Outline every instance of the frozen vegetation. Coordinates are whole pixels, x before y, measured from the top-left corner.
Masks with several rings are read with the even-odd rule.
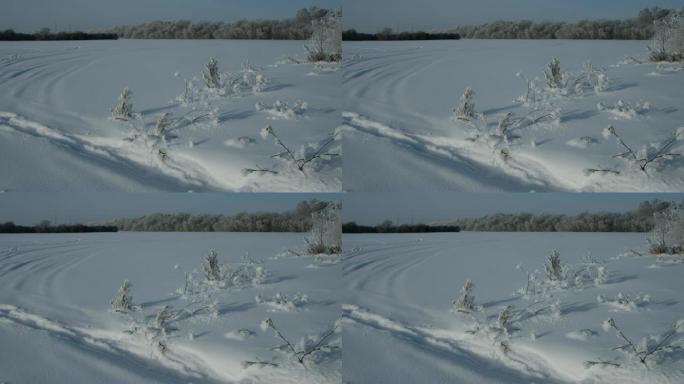
[[[342,377],[340,310],[341,287],[339,255],[309,255],[303,234],[207,233],[120,233],[113,234],[57,234],[0,235],[0,382],[65,383],[82,382],[115,383],[126,382],[169,383],[341,383]]]
[[[441,382],[512,383],[681,383],[684,379],[684,304],[681,300],[683,255],[648,255],[650,234],[549,233],[465,233],[456,234],[401,234],[344,235],[343,284],[348,293],[343,306],[344,377],[347,382],[398,383]],[[681,242],[681,229],[670,230],[665,233]]]
[[[195,41],[133,40],[73,42],[2,42],[0,49],[0,190],[64,191],[68,190],[149,191],[337,191],[341,189],[341,148],[338,131],[340,108],[340,76],[337,62],[308,62],[315,45],[334,56],[335,42],[329,40],[328,25],[317,27],[319,38],[308,41]],[[260,132],[268,125],[283,145],[274,142],[273,137],[260,137]],[[327,61],[336,57],[318,57]]]
[[[436,190],[483,191],[681,191],[684,187],[684,111],[680,105],[684,95],[684,67],[677,61],[682,50],[680,21],[669,21],[680,28],[656,26],[656,37],[653,41],[475,40],[428,42],[346,42],[343,76],[345,95],[343,125],[346,160],[344,164],[344,190],[411,190],[424,189],[426,184]],[[668,56],[654,57],[653,52],[664,50]]]

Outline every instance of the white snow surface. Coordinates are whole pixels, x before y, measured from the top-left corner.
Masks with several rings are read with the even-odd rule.
[[[270,347],[283,344],[270,330],[263,332],[259,324],[267,318],[272,318],[283,334],[294,343],[307,336],[318,336],[340,318],[340,265],[331,263],[308,269],[312,257],[292,255],[285,250],[302,250],[302,234],[132,233],[111,234],[34,235],[0,235],[0,382],[17,383],[122,383],[341,383],[341,352],[338,348],[319,353],[316,362],[306,360],[306,367]],[[246,253],[270,273],[264,284],[248,288],[220,290],[215,296],[218,306],[218,318],[203,314],[182,317],[172,324],[176,329],[168,335],[168,351],[162,355],[141,335],[123,333],[131,324],[126,315],[111,312],[109,303],[124,279],[131,281],[134,304],[141,305],[147,320],[153,321],[155,312],[169,304],[177,311],[189,303],[175,292],[184,284],[184,273],[198,268],[210,248],[215,249],[221,262],[237,265]],[[271,297],[278,293],[291,297],[299,293],[308,295],[308,300],[292,311],[273,311],[269,306],[255,303],[255,295]],[[278,367],[244,367],[240,364],[248,359],[278,362]],[[340,333],[330,339],[334,343],[340,344]]]
[[[624,152],[614,137],[602,138],[601,131],[610,124],[635,151],[652,144],[659,144],[684,125],[684,72],[679,64],[647,64],[646,41],[486,40],[424,42],[346,42],[343,73],[344,103],[344,190],[351,191],[434,190],[479,191],[614,191],[680,191],[684,189],[684,161],[682,156],[667,159],[645,173],[627,161],[612,156]],[[512,133],[515,137],[508,146],[509,157],[504,161],[494,148],[481,141],[471,142],[472,132],[468,125],[452,120],[452,110],[467,86],[475,91],[475,110],[485,116],[488,131],[492,131],[508,112],[520,117],[528,115],[534,108],[517,100],[527,92],[526,78],[544,80],[543,72],[552,57],[559,57],[563,72],[579,74],[587,61],[604,70],[609,80],[606,90],[549,98],[550,110],[558,112],[559,121],[544,121],[515,129]],[[647,109],[620,111],[610,108],[620,103],[630,106],[648,105]],[[684,142],[680,136],[669,152],[684,154]],[[602,172],[587,174],[586,169],[614,170],[621,174]],[[587,143],[584,137],[595,138],[597,142]],[[648,75],[656,70],[661,76]],[[598,108],[599,103],[608,108]]]
[[[334,134],[340,123],[340,72],[333,67],[295,62],[286,58],[301,58],[304,54],[303,42],[298,41],[152,40],[119,40],[115,41],[42,42],[0,42],[0,189],[11,191],[339,191],[341,187],[341,157],[321,161],[302,172],[294,166],[271,156],[282,151],[273,141],[259,139],[259,131],[269,123],[293,152],[308,146],[316,146]],[[184,79],[197,78],[199,85],[202,81],[201,72],[211,56],[217,58],[220,71],[235,74],[240,72],[242,63],[248,62],[269,80],[261,92],[240,97],[219,97],[212,99],[198,112],[177,99],[185,90]],[[156,152],[140,142],[127,142],[130,132],[126,124],[112,120],[110,111],[125,86],[133,91],[133,109],[141,115],[149,129],[163,113],[172,113],[174,118],[185,116],[192,118],[209,111],[214,111],[214,123],[206,120],[180,126],[168,143],[167,158],[161,162]],[[255,110],[255,102],[272,104],[277,100],[291,104],[301,101],[308,103],[307,111],[291,119],[272,121],[269,115]],[[275,169],[279,174],[263,173],[241,174],[243,168]],[[332,153],[342,152],[339,143],[335,142],[326,149]],[[253,145],[234,145],[247,142],[250,138],[257,141]]]
[[[612,317],[628,337],[638,344],[643,337],[661,335],[684,319],[684,303],[681,298],[684,264],[679,259],[657,260],[651,256],[638,256],[629,250],[643,251],[646,238],[644,234],[494,233],[464,233],[449,234],[345,235],[343,277],[347,295],[343,309],[344,368],[343,376],[348,383],[678,383],[684,382],[684,341],[680,332],[672,344],[678,347],[648,362],[648,366],[613,348],[624,344],[612,329],[603,330],[602,323]],[[526,286],[526,271],[543,270],[546,257],[554,249],[558,249],[563,264],[576,265],[589,253],[610,272],[604,285],[552,290],[545,296],[524,297],[517,291]],[[558,301],[559,315],[550,310],[534,315],[527,311],[510,322],[508,339],[496,338],[495,330],[487,327],[496,324],[499,313],[510,304],[517,310],[529,307],[535,310]],[[452,304],[467,278],[474,283],[475,304],[483,308],[472,316],[452,311]],[[597,300],[598,295],[613,298],[621,292],[628,296],[649,295],[651,300],[626,313]],[[609,361],[622,365],[583,367],[585,360]],[[505,354],[497,343],[506,339],[510,350]],[[475,327],[474,318],[481,319],[480,331],[473,334]],[[663,267],[655,269],[648,267],[655,263]]]

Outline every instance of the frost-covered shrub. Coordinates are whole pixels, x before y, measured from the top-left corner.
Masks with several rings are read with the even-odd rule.
[[[128,121],[134,117],[134,114],[132,100],[132,91],[127,87],[125,87],[118,98],[116,105],[111,110],[113,120]]]
[[[547,281],[554,282],[561,282],[565,280],[565,269],[562,263],[560,258],[560,254],[557,250],[553,250],[547,259],[545,266],[545,273]]]
[[[648,47],[649,53],[649,59],[656,62],[663,61],[680,61],[684,59],[684,21],[679,13],[673,11],[669,16],[655,21],[655,33]]]
[[[474,100],[475,92],[471,87],[467,87],[453,110],[455,120],[463,120],[470,121],[477,118],[477,114],[475,110],[475,105]]]
[[[659,335],[644,337],[638,345],[630,339],[618,325],[612,317],[602,323],[604,331],[614,330],[617,336],[623,344],[614,348],[627,354],[646,366],[649,361],[659,362],[658,356],[681,350],[681,345],[682,332],[680,328],[681,319],[665,332]],[[586,361],[584,367],[589,367],[599,364],[604,364],[620,366],[618,363],[601,361]]]
[[[630,104],[619,99],[615,105],[607,105],[601,102],[597,103],[597,109],[602,112],[607,112],[611,114],[616,118],[628,119],[632,119],[639,115],[643,114],[649,111],[651,107],[649,102],[638,102],[634,105],[630,105]]]
[[[544,73],[547,87],[551,89],[561,89],[565,87],[564,75],[561,69],[560,60],[554,57],[547,65],[547,67]]]
[[[341,155],[338,153],[325,152],[338,139],[338,135],[334,132],[327,138],[317,144],[309,144],[300,146],[299,150],[294,150],[282,141],[271,125],[268,125],[260,131],[260,136],[265,140],[272,136],[276,144],[284,150],[271,156],[271,158],[281,159],[296,167],[299,171],[304,172],[308,168],[312,168],[316,170],[317,165],[321,163],[321,160],[328,160]],[[260,167],[255,168],[246,168],[241,171],[244,176],[256,173],[266,174],[264,173],[278,174],[276,170]]]
[[[638,167],[641,171],[646,172],[651,168],[657,168],[663,164],[665,160],[669,160],[682,155],[679,153],[670,152],[677,142],[684,140],[684,136],[681,129],[674,132],[666,139],[659,143],[652,143],[648,145],[644,145],[640,150],[636,151],[624,141],[612,125],[603,130],[603,136],[607,138],[611,136],[615,137],[618,144],[626,151],[615,155],[613,157],[622,159]]]
[[[574,273],[574,287],[583,288],[587,286],[597,286],[605,284],[608,282],[609,273],[605,267],[595,260],[589,254],[584,257],[583,261]]]
[[[271,115],[276,118],[286,119],[290,119],[305,113],[309,105],[306,102],[300,101],[295,102],[291,107],[285,102],[279,101],[281,100],[276,100],[274,104],[270,105],[265,103],[259,102],[255,103],[255,109],[260,112],[265,112]]]
[[[211,57],[208,62],[205,66],[205,68],[202,72],[202,77],[207,88],[218,89],[223,87],[223,76],[220,71],[218,66],[218,62],[215,58]]]
[[[305,294],[295,294],[291,299],[287,295],[281,294],[279,291],[276,295],[270,298],[259,295],[255,296],[255,302],[258,304],[263,304],[269,306],[275,310],[288,312],[296,310],[296,308],[303,306],[308,303],[308,296]]]
[[[285,344],[272,348],[272,350],[283,352],[303,365],[308,361],[316,363],[319,360],[317,354],[322,353],[329,352],[340,348],[339,342],[332,339],[335,334],[339,333],[340,329],[339,322],[337,322],[327,330],[319,335],[302,338],[298,343],[294,343],[281,332],[275,323],[270,317],[261,322],[260,327],[264,332],[272,330],[277,338]],[[278,366],[273,362],[250,361],[243,362],[243,367],[248,367],[255,364]]]
[[[172,332],[176,328],[171,325],[175,319],[176,315],[171,305],[166,305],[157,312],[154,320],[154,324],[155,328],[159,330],[161,334],[165,336]]]
[[[684,210],[680,205],[673,204],[668,208],[654,214],[655,225],[649,236],[649,252],[656,255],[663,254],[680,254],[684,253]]]
[[[455,311],[469,313],[478,309],[475,303],[475,298],[473,293],[474,285],[470,280],[466,280],[465,284],[463,286],[460,291],[458,297],[452,302]]]
[[[112,308],[115,312],[127,313],[133,309],[133,298],[131,292],[132,286],[128,280],[124,280],[115,297],[111,302]]]
[[[263,92],[267,83],[267,79],[259,70],[253,67],[248,61],[242,64],[242,70],[238,81],[233,81],[232,83],[233,91],[243,92],[246,91],[250,91],[255,94],[258,93]]]
[[[510,331],[511,324],[514,316],[514,305],[507,305],[500,313],[497,319],[498,327],[507,335]]]
[[[204,262],[202,266],[206,280],[210,282],[218,282],[223,280],[224,276],[221,265],[218,260],[218,254],[214,250],[210,250],[208,255],[205,258]]]
[[[590,62],[586,62],[583,67],[583,71],[575,78],[574,83],[575,93],[580,95],[586,93],[587,91],[602,92],[607,90],[609,83],[607,75],[603,69],[596,67]]]
[[[331,10],[323,18],[312,20],[312,34],[309,40],[305,46],[307,53],[307,60],[311,62],[317,62],[321,61],[330,62],[339,62],[342,57],[342,33],[341,29],[342,17],[341,10]]]
[[[340,205],[333,203],[328,203],[325,207],[318,211],[312,213],[312,226],[310,231],[305,239],[307,246],[307,252],[312,255],[323,254],[337,254],[341,252],[342,248],[342,235],[341,222]]]
[[[646,305],[650,302],[650,296],[646,294],[640,294],[633,298],[628,295],[618,292],[616,296],[611,298],[601,295],[597,296],[597,302],[601,304],[607,304],[616,309],[624,311],[630,311],[635,310],[639,307]]]

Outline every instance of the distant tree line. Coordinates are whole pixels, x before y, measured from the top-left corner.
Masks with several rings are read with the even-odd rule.
[[[312,7],[300,9],[295,17],[282,20],[241,20],[233,23],[217,22],[192,22],[187,20],[173,21],[156,21],[135,25],[116,27],[106,32],[114,33],[121,38],[134,39],[252,39],[301,40],[308,39],[312,34],[314,21],[321,19],[334,10]]]
[[[632,40],[643,40],[652,38],[655,30],[654,23],[676,12],[684,14],[684,9],[679,11],[657,7],[641,9],[636,18],[625,20],[583,20],[575,23],[557,22],[535,22],[527,20],[517,21],[498,21],[481,25],[469,26],[460,26],[447,31],[459,34],[462,38],[479,39],[607,39]]]
[[[529,213],[509,214],[497,214],[476,218],[457,219],[447,224],[451,225],[457,225],[466,231],[503,232],[647,232],[652,230],[654,226],[654,214],[665,210],[675,203],[667,201],[654,200],[642,202],[635,211],[623,213],[583,213],[576,215],[533,214]]]
[[[313,213],[321,211],[329,205],[334,203],[326,201],[311,200],[300,202],[293,211],[281,213],[241,213],[234,215],[191,214],[187,213],[168,214],[160,213],[143,216],[138,218],[118,219],[110,223],[121,231],[160,232],[306,232],[311,229]]]
[[[395,225],[390,221],[385,221],[377,226],[371,226],[359,225],[354,222],[349,222],[342,225],[342,232],[345,233],[415,233],[448,232],[459,232],[461,227],[454,225],[441,225],[413,224],[409,225],[407,224]]]
[[[456,40],[460,39],[460,33],[444,32],[437,32],[431,33],[422,31],[412,32],[406,32],[394,33],[391,28],[386,28],[381,31],[374,34],[357,32],[357,31],[353,29],[347,30],[342,33],[342,39],[345,41],[391,41],[414,40]]]
[[[48,29],[46,28],[32,34],[18,33],[11,29],[0,31],[0,41],[46,41],[69,40],[114,40],[118,39],[118,35],[114,33],[88,33],[79,31],[71,32],[61,32],[53,33]]]
[[[85,225],[81,224],[59,225],[51,225],[49,221],[44,221],[39,224],[34,226],[26,226],[16,225],[12,222],[0,223],[0,233],[82,233],[105,232],[117,232],[118,230],[116,226],[106,225]]]

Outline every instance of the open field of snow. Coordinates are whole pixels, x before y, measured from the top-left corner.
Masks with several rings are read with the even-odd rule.
[[[341,335],[336,323],[340,316],[340,270],[335,258],[314,258],[287,253],[303,249],[302,234],[120,233],[114,234],[34,235],[0,235],[0,383],[71,383],[75,382],[106,383],[234,383],[341,383]],[[232,288],[216,288],[190,283],[196,289],[202,288],[201,296],[187,293],[184,273],[202,269],[201,264],[210,249],[216,250],[220,263],[229,263],[233,269],[258,270],[257,277]],[[331,327],[337,330],[322,343],[323,348],[307,356],[302,366],[282,349],[271,349],[284,344],[271,329],[259,327],[268,317],[298,349],[312,350],[315,342]],[[125,278],[132,283],[133,305],[143,307],[128,314],[112,312],[110,302]],[[244,361],[270,362],[278,366],[245,366]],[[159,313],[167,304],[169,315],[160,326]]]
[[[684,71],[681,64],[663,64],[643,63],[647,56],[646,41],[587,41],[463,40],[430,42],[345,42],[345,60],[343,72],[344,106],[344,190],[353,191],[423,190],[492,191],[680,191],[684,189],[684,157],[668,155],[684,153]],[[469,121],[453,118],[454,109],[467,86],[474,90],[475,116]],[[560,58],[564,89],[546,89],[544,70],[553,57]],[[666,156],[650,163],[644,173],[635,160],[650,159],[662,148]],[[609,125],[636,154],[614,158],[627,151],[607,129]],[[527,82],[536,79],[536,88],[528,94]],[[503,133],[500,124],[509,112],[509,118]],[[585,70],[584,64],[590,61],[593,66]]]
[[[342,154],[335,134],[340,122],[340,73],[334,65],[299,64],[305,53],[302,41],[209,41],[120,40],[116,41],[42,42],[0,42],[0,190],[35,191],[148,191],[339,191],[341,187],[341,156],[327,156],[313,160],[301,171],[284,156],[271,157],[284,150],[270,137],[260,137],[261,129],[269,125],[298,158],[309,158],[324,146],[322,154]],[[201,73],[211,56],[216,58],[220,72],[230,74],[225,80],[247,80],[232,85],[229,96],[215,90],[207,91]],[[127,122],[111,119],[111,110],[125,86],[131,88],[134,117]],[[158,121],[165,112],[169,123],[163,137],[131,139],[142,131],[154,132]],[[269,171],[243,174],[249,168]],[[186,80],[194,84],[186,89]]]
[[[684,303],[682,299],[684,264],[679,260],[636,255],[645,248],[646,234],[506,233],[456,233],[452,234],[350,235],[344,237],[345,256],[342,274],[347,297],[343,306],[344,378],[349,383],[441,383],[467,382],[488,383],[681,383],[684,379]],[[628,354],[612,348],[626,344],[605,321],[610,318],[640,348],[653,349],[669,333],[669,347],[650,356],[646,366]],[[549,285],[542,280],[546,258],[554,249],[559,251],[565,272],[575,277],[563,284]],[[469,313],[454,311],[452,303],[468,278],[473,282],[474,310]],[[585,361],[598,361],[621,365],[600,364],[585,368]],[[508,316],[502,325],[500,314],[509,305]],[[537,276],[528,286],[527,272]],[[641,339],[653,336],[644,347]],[[603,267],[598,277],[590,275]]]

